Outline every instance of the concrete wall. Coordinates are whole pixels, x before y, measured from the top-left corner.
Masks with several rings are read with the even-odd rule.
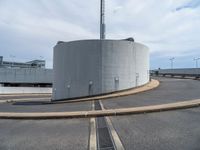
[[[145,84],[149,81],[149,55],[148,48],[141,44],[129,41],[121,40],[85,40],[81,41],[66,42],[57,44],[54,48],[54,62],[53,69],[54,67],[53,82],[53,100],[85,96],[104,93],[132,88],[138,86]]]
[[[86,41],[82,42],[76,41],[74,42],[70,42],[56,45],[54,49],[54,62],[53,69],[54,67],[53,83],[53,87],[54,99],[59,99],[71,97],[82,96],[88,95],[93,93],[95,94],[100,92],[101,90],[101,79],[100,81],[101,75],[101,59],[100,54],[101,56],[101,52],[99,49],[99,44],[101,43],[95,43],[95,44],[91,41]],[[90,88],[92,88],[91,93],[89,93],[89,82],[92,81],[94,86]]]
[[[0,83],[52,83],[53,74],[52,69],[33,68],[0,68]]]
[[[0,85],[0,94],[7,94],[22,93],[52,93],[52,88],[48,88],[34,87],[1,87]]]

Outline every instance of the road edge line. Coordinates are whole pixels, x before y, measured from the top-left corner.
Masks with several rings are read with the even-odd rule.
[[[89,142],[89,150],[97,150],[97,142],[96,127],[96,121],[95,117],[91,117],[93,118],[90,118],[90,134],[89,139],[90,137]],[[94,105],[94,100],[92,103],[92,109],[93,111],[95,106]]]

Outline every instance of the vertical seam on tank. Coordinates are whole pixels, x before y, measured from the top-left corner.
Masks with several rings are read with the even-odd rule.
[[[136,80],[136,74],[137,70],[136,65],[137,67],[136,62],[137,64],[136,56],[137,58],[136,53],[136,49],[134,52],[134,44],[133,42],[133,47],[134,61],[134,69],[135,67],[134,74],[134,83],[135,83],[134,87],[138,86],[137,85]]]
[[[100,69],[99,67],[100,71],[99,73],[100,75],[99,80],[101,81],[98,83],[102,84],[100,86],[100,91],[102,94],[103,90],[103,53],[102,44],[102,40],[100,40]]]

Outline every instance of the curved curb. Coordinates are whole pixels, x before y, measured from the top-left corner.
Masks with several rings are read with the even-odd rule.
[[[56,104],[69,103],[82,102],[98,100],[100,99],[103,100],[111,98],[126,96],[136,94],[147,91],[154,89],[158,87],[160,83],[158,80],[152,79],[150,82],[142,86],[131,89],[126,90],[117,92],[111,94],[107,94],[99,96],[94,96],[87,98],[79,98],[71,100],[54,101],[45,102],[45,104]],[[37,99],[46,99],[49,97],[45,97],[43,98],[34,98],[12,99],[0,100],[0,103],[10,103],[24,101],[29,101]]]
[[[78,98],[73,100],[69,100],[55,101],[50,102],[53,103],[57,103],[55,104],[61,103],[65,103],[82,102],[89,101],[100,100],[104,100],[106,99],[119,97],[131,95],[136,94],[147,91],[154,89],[158,87],[160,83],[158,80],[152,79],[150,82],[142,86],[126,90],[117,92],[111,94],[107,94],[99,96],[94,96],[87,98]]]
[[[0,118],[3,119],[33,119],[31,120],[38,119],[54,119],[73,118],[99,117],[102,116],[111,116],[122,115],[139,114],[156,112],[172,110],[179,109],[187,108],[196,107],[200,106],[200,99],[196,99],[198,100],[193,100],[180,102],[165,104],[148,106],[136,107],[129,108],[115,109],[102,110],[94,111],[86,111],[66,112],[56,112],[36,113],[12,113],[6,112],[0,113]]]

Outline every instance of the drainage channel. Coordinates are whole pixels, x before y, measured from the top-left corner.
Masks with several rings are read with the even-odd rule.
[[[116,150],[115,145],[112,138],[111,134],[106,121],[105,117],[97,117],[96,120],[96,124],[97,140],[97,149],[100,150]],[[101,106],[99,101],[95,101],[95,110],[102,110]]]

